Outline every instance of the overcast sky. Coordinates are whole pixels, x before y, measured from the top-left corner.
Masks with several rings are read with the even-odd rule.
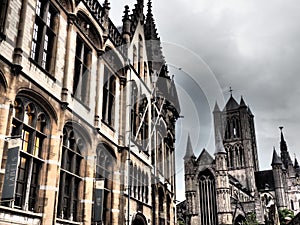
[[[212,155],[214,151],[213,141],[211,137],[212,127],[212,120],[211,113],[214,101],[218,100],[219,105],[222,109],[229,96],[228,87],[232,86],[234,96],[239,103],[241,94],[255,116],[255,124],[260,163],[260,169],[264,170],[270,168],[273,145],[279,150],[279,126],[284,126],[284,131],[291,156],[293,160],[296,153],[300,159],[300,103],[300,76],[300,5],[298,0],[228,0],[224,1],[210,0],[153,0],[153,12],[159,34],[165,48],[164,52],[170,71],[175,77],[182,106],[182,115],[185,117],[178,122],[177,144],[177,200],[184,200],[183,171],[183,157],[186,145],[187,133],[191,133],[193,147],[197,157],[202,149],[206,148]],[[111,17],[116,25],[121,25],[121,16],[126,3],[132,9],[136,1],[130,0],[111,0]]]

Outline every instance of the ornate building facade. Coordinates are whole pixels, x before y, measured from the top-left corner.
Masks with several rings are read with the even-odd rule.
[[[1,0],[0,19],[0,162],[0,224],[133,224],[175,224],[175,179],[174,175],[175,165],[175,124],[180,112],[175,84],[168,74],[152,12],[151,0],[146,5],[143,0],[138,0],[131,11],[125,5],[122,26],[117,28],[112,22],[109,16],[110,8],[108,0],[102,4],[95,0]]]
[[[222,111],[216,103],[214,110],[215,150],[214,158],[204,149],[198,158],[195,157],[191,143],[190,138],[188,138],[186,153],[184,158],[185,170],[185,184],[186,200],[184,206],[186,210],[184,218],[187,225],[234,225],[243,224],[246,218],[249,213],[255,213],[258,222],[261,224],[271,225],[278,224],[278,210],[286,208],[294,211],[295,215],[300,212],[300,169],[297,160],[293,163],[290,157],[284,137],[281,129],[280,152],[280,157],[274,148],[273,157],[274,158],[270,159],[272,170],[260,171],[259,166],[254,123],[254,116],[242,97],[239,104],[231,95]]]

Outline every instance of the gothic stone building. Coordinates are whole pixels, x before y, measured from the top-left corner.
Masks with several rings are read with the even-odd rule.
[[[175,224],[175,211],[174,204],[175,195],[174,160],[175,123],[180,112],[174,81],[170,78],[161,48],[161,44],[153,17],[151,0],[145,5],[143,0],[137,0],[131,12],[126,5],[121,26],[117,28],[112,22],[109,16],[110,8],[108,0],[102,4],[97,0],[1,0],[0,17],[0,184],[0,224],[50,224],[78,225],[97,224],[109,225],[126,224]]]
[[[184,158],[185,170],[186,205],[185,222],[189,225],[232,225],[243,224],[246,216],[251,212],[255,213],[259,223],[269,225],[274,224],[278,224],[278,210],[285,208],[292,210],[296,213],[300,212],[300,169],[296,159],[294,165],[291,160],[283,134],[281,132],[280,150],[281,156],[280,158],[274,148],[273,159],[270,159],[272,169],[265,171],[259,171],[256,140],[254,122],[254,116],[242,98],[239,104],[231,95],[222,112],[216,103],[216,105],[213,113],[214,117],[215,137],[215,153],[213,157],[204,149],[198,158],[195,157],[191,144],[190,138],[188,138],[186,153]]]

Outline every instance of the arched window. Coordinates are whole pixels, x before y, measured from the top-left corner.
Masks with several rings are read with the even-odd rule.
[[[235,118],[232,119],[232,126],[233,124],[232,129],[233,127],[232,132],[234,138],[239,138],[240,136],[240,130],[239,119],[235,117]]]
[[[115,118],[115,108],[116,88],[116,76],[110,72],[110,71],[107,66],[105,66],[104,71],[104,78],[103,95],[103,99],[102,116],[102,120],[108,125],[112,127],[114,126]]]
[[[134,176],[133,183],[133,195],[136,199],[137,195],[137,168],[135,164],[133,171],[133,178]]]
[[[1,0],[0,3],[1,3],[0,16],[0,42],[5,36],[5,27],[7,15],[8,3],[10,2],[7,0]]]
[[[111,218],[112,214],[111,213],[113,194],[112,192],[113,188],[113,172],[115,168],[116,158],[116,157],[113,151],[110,147],[105,144],[99,144],[96,151],[97,155],[96,164],[96,181],[102,181],[104,186],[101,190],[103,194],[103,198],[102,207],[103,212],[99,213],[102,214],[101,219],[103,225],[111,224]],[[99,212],[95,210],[94,211],[94,216],[93,221],[96,222],[100,222],[95,220],[95,219],[100,217],[97,215]],[[96,201],[98,196],[96,196],[96,192],[97,187],[95,187],[94,194],[94,201]]]
[[[144,62],[144,82],[146,83],[147,82],[148,70],[147,64],[148,63]]]
[[[135,45],[133,45],[133,59],[132,63],[133,61],[133,66],[136,71],[137,69],[138,53],[137,49]]]
[[[157,136],[157,163],[158,171],[163,175],[164,162],[163,159],[163,140],[162,136],[158,131]]]
[[[129,188],[130,193],[130,197],[132,195],[133,187],[134,176],[133,171],[133,165],[131,161],[130,165],[130,169],[129,180],[130,178],[129,182],[130,188],[129,186],[130,190]]]
[[[132,105],[131,112],[131,126],[133,138],[135,139],[135,137],[136,137],[139,125],[139,121],[138,106],[138,89],[135,81],[133,81],[132,84],[132,91],[131,89],[132,96],[131,98],[132,102],[131,107]]]
[[[165,218],[163,216],[164,212],[165,214],[164,205],[164,192],[162,188],[160,187],[158,190],[158,198],[159,202],[158,202],[159,218],[159,224],[163,224],[161,225],[165,224]]]
[[[236,158],[235,162],[236,160],[236,166],[238,169],[241,165],[240,164],[240,150],[238,146],[236,146],[238,145],[234,146],[234,151]]]
[[[201,223],[203,225],[217,225],[217,211],[216,198],[215,181],[214,177],[210,171],[206,170],[199,174],[199,189],[200,197],[199,195],[200,203],[200,211],[202,212],[200,217]]]
[[[171,207],[171,199],[169,195],[167,195],[167,199],[166,204],[167,205],[166,209],[167,213],[166,211],[167,217],[167,225],[171,224],[170,223],[171,213],[172,208]]]
[[[142,176],[141,171],[139,167],[138,172],[137,176],[138,174],[137,179],[137,187],[138,185],[137,190],[137,197],[139,201],[141,198],[141,185],[142,187],[141,181],[141,177],[142,179],[141,174]]]
[[[140,77],[143,74],[141,74],[143,70],[144,61],[143,63],[143,40],[141,36],[139,36],[139,40],[138,47],[139,45],[138,54],[138,71],[137,71]]]
[[[231,137],[231,131],[230,124],[230,120],[227,120],[226,124],[225,135],[225,139],[230,139]]]
[[[233,151],[231,146],[227,145],[226,147],[225,145],[225,149],[227,153],[227,166],[230,170],[231,169],[234,167],[234,158]]]
[[[149,178],[147,173],[146,172],[145,179],[146,177],[145,182],[145,202],[148,203],[149,199]],[[300,206],[300,202],[299,200],[299,204]]]
[[[139,112],[141,123],[139,126],[140,126],[140,132],[139,130],[140,136],[139,134],[141,146],[143,147],[143,151],[147,151],[146,147],[147,147],[149,140],[148,141],[149,133],[148,135],[149,130],[148,115],[148,101],[146,97],[147,96],[143,96],[140,102],[139,108]]]
[[[31,211],[37,211],[38,195],[39,190],[38,187],[41,181],[39,178],[43,164],[43,159],[45,156],[45,144],[47,137],[49,134],[50,119],[44,110],[35,102],[25,97],[20,96],[15,99],[13,111],[12,127],[11,137],[21,137],[21,145],[19,151],[19,161],[17,171],[15,194],[14,199],[14,207]],[[42,116],[42,127],[40,121]],[[10,164],[5,166],[11,166]],[[6,188],[4,184],[4,189]]]
[[[36,4],[36,13],[33,34],[31,50],[31,58],[43,68],[49,72],[52,70],[54,63],[54,54],[57,37],[59,16],[58,11],[54,6],[49,0],[42,1],[38,0]]]
[[[60,179],[60,183],[58,203],[58,217],[64,219],[72,221],[82,221],[82,216],[79,210],[79,205],[80,195],[79,191],[80,185],[82,181],[82,173],[81,166],[83,159],[83,153],[86,147],[86,143],[84,141],[82,136],[77,132],[73,128],[72,124],[67,123],[63,130],[63,141],[61,162]]]
[[[242,146],[240,144],[239,149],[239,155],[240,159],[239,157],[240,162],[240,166],[243,167],[244,167],[244,151]]]
[[[88,105],[89,101],[89,91],[90,73],[92,57],[91,50],[88,46],[78,34],[76,41],[75,63],[74,68],[73,89],[73,94],[75,98],[85,105]]]

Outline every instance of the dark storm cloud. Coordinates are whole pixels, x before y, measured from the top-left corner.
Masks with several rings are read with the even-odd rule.
[[[272,147],[279,148],[279,131],[278,126],[283,125],[285,134],[292,158],[295,152],[300,159],[300,141],[299,136],[300,126],[299,122],[300,118],[300,31],[300,3],[295,0],[228,0],[224,1],[210,0],[153,0],[153,10],[159,33],[163,41],[183,46],[197,54],[210,68],[220,85],[226,100],[228,96],[228,87],[233,86],[234,94],[238,102],[242,94],[255,116],[256,130],[261,169],[270,168]],[[117,8],[121,5],[128,4],[132,7],[135,1],[115,0],[112,4],[112,12],[119,16],[117,21],[121,21],[120,13],[123,8]],[[200,151],[207,143],[202,142],[194,146],[196,152]],[[182,127],[190,123],[186,117],[181,123]],[[177,168],[182,168],[182,161],[177,161]],[[178,184],[177,188],[182,193],[184,188]],[[183,177],[181,173],[177,180],[182,181]],[[204,89],[204,94],[212,93]],[[183,198],[183,194],[179,194],[179,199]],[[199,71],[198,76],[203,76]],[[213,154],[213,149],[208,150]],[[170,56],[166,55],[167,61]],[[180,145],[181,149],[186,147]]]

